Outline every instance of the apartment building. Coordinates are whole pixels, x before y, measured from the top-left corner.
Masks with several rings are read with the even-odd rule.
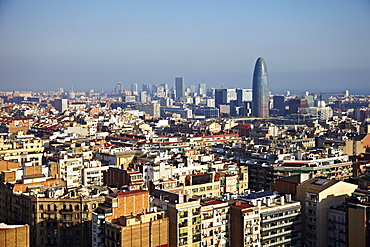
[[[129,190],[133,190],[142,189],[146,187],[145,180],[144,182],[142,173],[137,170],[133,169],[129,169],[125,170],[117,168],[111,167],[107,170],[107,171],[104,176],[105,177],[104,182],[105,184],[110,186],[119,188],[120,187],[124,187]]]
[[[248,164],[247,162],[248,170],[249,181],[248,184],[248,188],[256,191],[263,190],[271,190],[272,186],[274,183],[274,175],[273,166],[265,162],[249,162]]]
[[[29,237],[30,233],[30,229],[29,225],[9,225],[2,223],[0,223],[0,246],[13,247],[29,247],[30,245]]]
[[[105,246],[111,247],[120,246],[133,246],[162,247],[168,247],[168,218],[165,217],[164,212],[148,212],[150,213],[145,213],[134,215],[121,216],[120,219],[110,222],[106,223],[105,228]]]
[[[44,148],[41,139],[29,136],[22,136],[24,137],[19,137],[14,140],[0,138],[0,158],[4,160],[15,162],[19,163],[22,166],[26,165],[33,166],[38,166],[42,165],[42,160]]]
[[[98,166],[96,167],[83,168],[82,171],[82,183],[84,186],[91,185],[102,186],[104,182],[104,174],[109,168],[109,166]]]
[[[249,185],[249,180],[248,167],[243,164],[239,164],[238,169],[238,175],[239,175],[237,187],[238,191],[238,194],[242,194],[249,188],[248,183]]]
[[[66,182],[67,188],[69,188],[78,187],[81,183],[82,185],[82,169],[84,168],[83,159],[82,157],[78,157],[66,156],[60,159],[59,160],[59,166],[58,177],[64,179]]]
[[[327,158],[321,157],[317,158],[313,157],[306,160],[296,160],[298,159],[290,160],[284,160],[274,165],[274,177],[278,178],[292,174],[297,174],[302,173],[307,174],[311,174],[314,176],[326,177],[328,179],[334,179],[343,180],[352,177],[352,163],[347,155],[340,155],[342,156],[326,157]]]
[[[202,222],[201,239],[201,246],[212,246],[223,247],[230,246],[230,235],[229,214],[230,207],[228,203],[224,201],[211,199],[209,200],[205,200],[201,202],[201,218]]]
[[[31,246],[74,246],[78,245],[83,246],[91,246],[91,230],[92,210],[97,207],[99,203],[103,202],[105,198],[101,196],[92,197],[88,196],[78,196],[79,191],[73,191],[65,197],[60,197],[59,194],[64,194],[63,186],[58,186],[45,191],[45,186],[28,186],[28,192],[18,193],[13,193],[14,185],[1,183],[0,192],[0,221],[9,224],[28,224],[30,227],[29,241]],[[76,239],[71,236],[78,236]]]
[[[184,194],[191,196],[189,197],[196,196],[203,198],[209,198],[221,196],[221,182],[217,176],[215,176],[215,173],[200,173],[202,174],[186,175],[184,183]]]
[[[231,231],[232,246],[301,246],[301,207],[299,202],[291,200],[291,196],[288,194],[284,197],[270,191],[248,194],[247,196],[239,196],[232,208],[231,222],[232,226]],[[244,217],[244,221],[240,219]]]
[[[343,247],[347,246],[351,246],[353,245],[348,245],[348,233],[353,229],[347,229],[347,219],[346,206],[344,202],[340,202],[340,203],[336,205],[332,205],[328,211],[328,219],[329,223],[328,228],[328,235],[329,239],[328,240],[329,246]]]
[[[307,246],[328,246],[329,241],[328,236],[329,223],[328,216],[328,211],[333,204],[345,200],[345,197],[352,194],[358,186],[356,185],[336,180],[328,180],[330,179],[315,177],[304,182],[299,186],[297,188],[297,200],[302,204],[302,232],[306,232],[302,237],[303,243]]]
[[[231,230],[230,238],[230,242],[231,246],[236,247],[255,247],[260,246],[260,227],[261,229],[260,220],[259,209],[258,207],[248,203],[240,201],[236,201],[234,205],[230,206],[230,232]]]
[[[149,192],[144,190],[132,190],[134,191],[121,192],[113,193],[106,197],[104,202],[95,209],[92,214],[93,219],[92,228],[92,246],[96,247],[101,246],[105,246],[105,242],[106,224],[110,222],[116,221],[123,216],[131,215],[135,216],[139,214],[147,212],[149,209]],[[120,240],[117,238],[115,239],[110,239],[113,241]]]
[[[199,247],[201,246],[202,221],[200,200],[196,200],[192,201],[188,201],[176,204],[172,203],[168,204],[169,226],[169,242],[170,246]]]
[[[347,227],[348,233],[348,246],[369,246],[370,244],[370,192],[365,190],[356,190],[351,197],[347,202],[347,209],[348,229]]]
[[[301,212],[301,207],[299,202],[285,201],[285,197],[281,195],[281,197],[274,201],[274,197],[266,198],[266,203],[262,206],[260,210],[261,228],[261,246],[294,246],[296,247],[301,246],[301,218],[300,220]]]
[[[290,176],[300,174],[306,177],[325,177],[328,179],[335,179],[342,180],[350,178],[352,175],[352,163],[347,155],[342,155],[329,157],[319,156],[315,156],[311,153],[303,154],[294,154],[282,156],[277,156],[275,157],[270,154],[264,154],[262,153],[253,158],[248,159],[246,164],[249,168],[249,189],[258,190],[271,190],[275,184],[275,180],[281,178]]]
[[[223,172],[218,172],[218,174],[220,177],[221,189],[221,193],[238,193],[239,186],[238,182],[239,178],[239,175],[234,171],[221,171]]]

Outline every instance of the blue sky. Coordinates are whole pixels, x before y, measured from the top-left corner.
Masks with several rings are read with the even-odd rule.
[[[1,0],[0,5],[0,91],[24,90],[43,91],[62,87],[66,90],[73,88],[78,91],[93,89],[108,92],[112,91],[118,81],[122,81],[128,87],[132,82],[151,84],[167,83],[173,87],[175,77],[184,76],[186,85],[202,83],[218,88],[225,83],[228,87],[251,88],[254,63],[259,56],[264,57],[267,65],[272,93],[281,93],[287,90],[298,93],[308,90],[314,92],[338,92],[348,89],[353,93],[370,93],[370,0],[283,1],[258,1],[247,0],[239,1],[196,1],[192,0],[174,1],[121,1],[81,0],[77,1],[39,0]]]

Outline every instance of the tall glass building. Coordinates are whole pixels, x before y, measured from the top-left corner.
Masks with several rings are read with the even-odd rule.
[[[180,101],[181,98],[185,96],[185,92],[184,79],[183,77],[179,77],[175,78],[175,84],[176,96],[176,100],[179,101]]]
[[[253,80],[253,91],[252,112],[253,116],[263,118],[269,118],[269,91],[268,74],[266,65],[265,60],[261,57],[259,57],[256,62],[254,69]]]

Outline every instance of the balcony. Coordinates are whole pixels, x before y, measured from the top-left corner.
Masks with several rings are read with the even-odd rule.
[[[73,212],[73,210],[71,209],[64,209],[60,210],[60,213],[63,214],[69,214]]]
[[[297,221],[286,222],[288,223],[277,224],[273,226],[266,227],[262,227],[263,232],[264,231],[267,231],[276,229],[284,227],[291,226],[295,224],[299,224],[302,222],[299,220],[295,220]]]
[[[212,219],[213,217],[213,215],[211,214],[203,214],[203,220]]]
[[[290,214],[286,214],[282,216],[278,216],[264,219],[263,222],[263,223],[272,222],[270,221],[275,221],[287,218],[295,217],[300,215],[300,213],[288,213]]]
[[[192,224],[200,224],[201,222],[201,218],[199,217],[194,218],[192,220]]]
[[[202,229],[206,229],[214,227],[213,226],[213,222],[209,222],[211,223],[206,224],[208,223],[204,223],[202,226]]]
[[[201,232],[201,230],[199,226],[192,229],[193,234],[197,234]]]
[[[183,237],[179,239],[179,246],[187,245],[188,243],[188,238],[187,237]]]
[[[179,223],[179,228],[187,227],[188,225],[188,221],[186,220]]]
[[[192,211],[192,215],[195,216],[196,215],[200,215],[201,211],[200,209],[193,209]]]
[[[196,242],[200,242],[201,240],[201,234],[196,234],[194,235],[193,236],[193,243]]]
[[[293,241],[296,240],[300,239],[301,237],[301,236],[299,233],[297,236],[290,238],[289,238],[282,240],[271,243],[266,243],[262,245],[266,247],[275,246],[280,246]]]
[[[275,238],[279,238],[286,235],[298,232],[301,230],[299,229],[295,230],[289,230],[282,232],[274,234],[266,235],[268,236],[263,236],[263,240],[269,240]]]
[[[202,236],[204,238],[214,237],[213,236],[213,232],[211,231],[207,233],[203,233]]]
[[[187,218],[188,216],[188,212],[186,212],[182,214],[179,214],[179,218],[181,219],[182,218]]]

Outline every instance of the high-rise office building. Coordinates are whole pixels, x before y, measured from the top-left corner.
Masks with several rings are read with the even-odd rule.
[[[142,91],[146,91],[149,95],[151,93],[150,86],[149,84],[142,84]]]
[[[231,101],[236,100],[237,100],[237,94],[236,89],[216,89],[215,92],[215,101],[216,107],[217,107],[222,104],[222,105],[226,104],[230,104]]]
[[[115,93],[117,94],[121,93],[121,92],[123,89],[122,82],[117,82],[117,84],[114,90]]]
[[[131,86],[131,93],[134,95],[138,95],[138,83],[132,83]]]
[[[256,117],[264,118],[268,118],[269,116],[269,95],[268,74],[267,69],[265,61],[262,57],[259,57],[256,62],[254,70],[253,79],[253,107],[252,114]]]
[[[252,100],[252,89],[236,89],[237,99],[237,103],[240,107],[243,103],[244,102],[251,102]]]
[[[161,85],[156,85],[155,90],[155,95],[160,98],[166,97],[167,95],[168,88],[167,84],[159,84]]]
[[[281,116],[285,115],[285,97],[282,95],[274,95],[273,98],[273,108],[276,109],[277,113],[277,115]]]
[[[201,95],[205,94],[204,95],[208,92],[207,91],[206,83],[199,83],[198,86],[198,93]]]
[[[189,86],[190,92],[191,93],[195,93],[196,91],[196,86],[195,85],[191,85]]]
[[[55,99],[54,103],[54,107],[61,113],[67,110],[68,108],[68,99]]]
[[[183,97],[185,96],[185,92],[184,79],[183,77],[178,77],[176,78],[175,79],[175,84],[176,96],[176,100],[178,101]]]

